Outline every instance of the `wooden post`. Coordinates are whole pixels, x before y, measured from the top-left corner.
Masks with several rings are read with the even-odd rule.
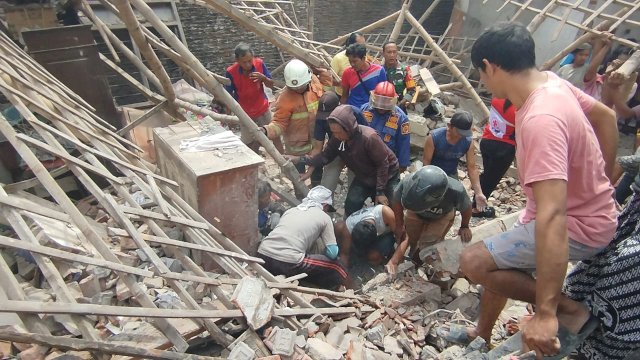
[[[377,21],[359,29],[354,31],[355,32],[367,33],[373,30],[384,26],[396,20],[400,14],[401,10],[389,15],[384,18]],[[352,32],[341,36],[340,36],[326,43],[330,44],[337,45],[342,45],[350,35]]]
[[[591,40],[597,35],[591,32],[587,32],[581,36],[573,42],[563,50],[547,61],[541,66],[541,70],[545,71],[551,69],[558,62],[574,50],[580,45]],[[613,23],[613,19],[608,19],[601,22],[595,29],[597,31],[606,31],[610,29]],[[615,16],[620,16],[629,10],[627,8],[623,8],[616,13]]]
[[[430,15],[438,5],[439,4],[441,0],[434,0],[431,4],[418,20],[421,25]],[[405,45],[409,38],[416,33],[416,29],[412,27],[409,31],[405,38],[403,40],[399,45],[398,47],[401,48]]]
[[[537,29],[546,18],[546,14],[554,11],[557,7],[557,0],[550,0],[547,4],[542,10],[542,11],[535,16],[527,27],[528,31],[532,33],[536,31]],[[522,13],[520,10],[512,19],[514,22],[518,15]]]
[[[615,71],[613,73],[621,76],[626,79],[629,79],[634,72],[640,67],[640,51],[635,51],[629,59],[625,62]]]
[[[404,15],[408,10],[408,2],[405,0],[401,8],[399,16],[397,18],[394,26],[388,40],[391,41],[396,42],[400,33],[402,29],[402,25],[404,24]]]
[[[314,38],[314,22],[315,4],[315,0],[308,0],[307,7],[307,30],[309,33],[309,37],[308,35],[309,40],[313,40]]]
[[[482,100],[472,87],[468,80],[446,54],[431,37],[421,24],[408,12],[406,12],[405,17],[423,38],[436,56],[438,56],[447,67],[451,73],[455,76],[457,80],[463,84],[463,87],[483,114],[484,118],[480,120],[481,125],[489,116],[489,111]]]
[[[168,99],[170,112],[175,118],[178,115],[173,102],[176,98],[171,81],[167,73],[159,59],[147,41],[141,30],[141,26],[136,17],[131,6],[127,0],[115,0],[114,3],[120,12],[120,18],[125,24],[130,34],[132,39],[136,44],[149,65],[161,83],[163,95]]]

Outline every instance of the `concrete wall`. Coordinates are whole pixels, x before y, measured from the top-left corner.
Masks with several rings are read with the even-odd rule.
[[[476,37],[485,29],[497,22],[503,21],[507,21],[515,15],[517,8],[513,5],[508,5],[498,13],[497,11],[504,3],[500,1],[490,1],[485,4],[481,1],[466,1],[468,6],[467,14],[463,31],[463,36]],[[536,43],[536,57],[538,65],[540,65],[553,56],[564,49],[568,45],[575,40],[578,35],[578,30],[574,27],[565,24],[556,41],[553,41],[559,22],[552,19],[548,19],[543,22],[538,29],[532,34]],[[517,21],[526,25],[530,23],[534,16],[533,11],[526,11],[518,17]],[[568,19],[578,22],[582,22],[582,14],[574,11],[570,15]],[[543,8],[547,2],[540,0],[534,0],[533,5],[537,8]],[[565,14],[560,11],[561,16]],[[557,9],[555,13],[560,13]]]
[[[565,24],[558,34],[559,21],[554,19],[546,19],[533,34],[536,45],[536,56],[538,65],[540,65],[560,52],[584,32],[573,26]],[[461,4],[468,9],[463,32],[463,36],[476,37],[486,28],[497,22],[511,19],[520,8],[510,4],[499,12],[496,11],[503,5],[503,1],[490,1],[485,4],[479,1],[462,0]],[[632,37],[640,40],[640,27],[631,27],[627,25],[623,25],[614,31],[616,35],[626,38]],[[572,10],[567,18],[568,21],[573,21],[581,24],[586,18],[582,12]],[[525,10],[516,20],[526,25],[534,18],[535,12]],[[606,0],[584,0],[581,6],[587,6],[592,9],[598,9]],[[532,3],[535,8],[542,9],[549,2],[541,0],[536,0]],[[615,4],[607,7],[607,13],[611,14],[620,9],[620,5]],[[565,7],[557,9],[552,13],[561,17],[565,17]],[[640,22],[640,12],[636,12],[629,18]]]

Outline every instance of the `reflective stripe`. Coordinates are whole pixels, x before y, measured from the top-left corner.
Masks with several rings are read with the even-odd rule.
[[[319,106],[319,101],[315,101],[307,104],[307,109],[310,111],[317,110]]]
[[[285,141],[285,145],[286,153],[292,155],[302,155],[307,154],[311,151],[313,147],[311,143],[310,143],[303,145],[297,146],[288,144],[287,145]]]
[[[308,118],[309,116],[309,112],[299,112],[295,113],[292,113],[291,118],[291,120],[294,120]]]

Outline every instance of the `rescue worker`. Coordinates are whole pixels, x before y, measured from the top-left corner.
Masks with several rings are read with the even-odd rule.
[[[463,242],[469,242],[472,237],[469,225],[472,213],[471,201],[464,187],[460,181],[450,177],[440,168],[432,165],[428,165],[421,168],[410,176],[406,176],[395,189],[391,203],[395,218],[395,237],[398,244],[395,252],[387,264],[387,269],[391,274],[395,273],[398,264],[403,258],[407,248],[411,248],[410,255],[414,261],[419,261],[418,255],[420,250],[442,241],[453,224],[456,211],[460,211],[462,216],[460,227],[458,232]]]
[[[330,210],[332,203],[331,191],[321,186],[317,186],[310,190],[308,194],[298,206],[288,210],[283,214],[279,223],[271,233],[263,239],[258,249],[258,256],[265,261],[264,267],[275,275],[283,275],[288,277],[303,273],[308,275],[306,280],[325,288],[334,289],[341,285],[350,287],[350,280],[348,274],[338,261],[339,250],[336,240],[331,218],[326,212]]]
[[[264,126],[271,122],[272,116],[269,106],[269,102],[264,90],[263,85],[272,89],[274,88],[273,81],[270,73],[264,62],[261,58],[254,56],[253,51],[249,45],[245,43],[240,43],[235,47],[234,52],[236,62],[226,69],[226,77],[231,81],[225,88],[236,100],[251,119],[259,126]],[[252,134],[245,128],[241,126],[241,139],[246,144],[256,153],[260,145],[255,142]],[[275,143],[276,147],[281,148],[282,146],[279,141]]]
[[[318,79],[304,62],[294,59],[285,66],[284,73],[286,87],[277,100],[274,107],[274,113],[272,122],[261,129],[269,139],[277,139],[282,135],[284,139],[285,154],[299,157],[304,160],[306,155],[310,153],[313,147],[311,134],[314,130],[316,114],[318,107],[318,102],[323,93],[322,85]],[[306,161],[297,161],[296,166],[299,172],[304,173]],[[312,182],[320,182],[322,174],[319,170],[312,178]]]
[[[415,95],[416,87],[416,83],[411,76],[409,67],[398,61],[398,47],[394,41],[387,41],[382,47],[384,62],[384,66],[387,76],[388,81],[392,83],[395,88],[398,100],[398,105],[406,114],[407,108],[407,104],[409,104]]]
[[[339,246],[341,250],[340,259],[342,264],[347,268],[350,262],[350,255],[354,252],[357,258],[365,257],[371,266],[379,265],[391,256],[394,250],[395,241],[393,232],[395,228],[395,217],[393,211],[389,206],[379,204],[374,206],[361,209],[350,215],[346,220],[336,223],[334,228]]]
[[[311,176],[311,172],[331,162],[337,157],[341,158],[348,169],[353,171],[355,178],[350,185],[345,202],[345,216],[347,217],[362,207],[366,199],[370,197],[377,203],[388,205],[394,186],[399,182],[398,161],[395,155],[384,143],[374,130],[362,125],[358,125],[353,107],[348,105],[339,105],[327,118],[332,136],[321,153],[311,158],[309,162],[311,166],[300,180],[306,180]]]
[[[361,107],[362,118],[366,121],[361,124],[375,129],[378,134],[386,145],[394,152],[399,161],[400,173],[404,172],[410,164],[410,134],[409,121],[405,113],[396,105],[397,101],[396,93],[393,84],[387,81],[378,84],[372,93],[369,102]]]

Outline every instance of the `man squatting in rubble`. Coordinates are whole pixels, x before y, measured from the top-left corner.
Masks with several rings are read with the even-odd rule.
[[[536,313],[523,329],[522,340],[528,348],[536,351],[538,358],[549,356],[553,359],[563,358],[599,325],[585,305],[569,298],[561,292],[568,262],[592,258],[610,243],[616,228],[616,210],[613,198],[613,189],[608,178],[617,146],[617,131],[613,111],[550,72],[541,72],[536,69],[534,41],[526,27],[515,23],[500,23],[486,30],[473,45],[471,56],[473,65],[479,70],[481,79],[494,96],[510,100],[516,108],[516,154],[520,181],[527,198],[526,208],[513,229],[467,247],[461,255],[461,269],[472,281],[483,285],[478,323],[476,327],[459,329],[455,324],[438,330],[440,335],[451,340],[466,341],[481,335],[489,343],[492,328],[509,297],[536,305]],[[529,273],[535,269],[536,279]]]
[[[472,238],[472,234],[469,228],[472,210],[471,201],[464,187],[461,182],[448,176],[441,168],[431,165],[427,165],[410,175],[406,176],[395,189],[391,202],[395,220],[394,235],[398,244],[393,255],[386,265],[388,273],[395,274],[397,266],[403,258],[408,248],[410,248],[410,257],[416,262],[420,263],[419,252],[424,248],[443,241],[454,221],[456,211],[461,212],[462,218],[458,232],[463,242],[469,242]]]
[[[276,275],[283,275],[287,277],[306,272],[308,281],[324,288],[336,289],[340,284],[350,288],[350,279],[344,268],[337,259],[339,251],[331,218],[326,212],[332,210],[332,192],[321,185],[311,189],[300,205],[286,211],[282,216],[277,226],[263,239],[258,248],[258,256],[265,261],[264,268]]]

